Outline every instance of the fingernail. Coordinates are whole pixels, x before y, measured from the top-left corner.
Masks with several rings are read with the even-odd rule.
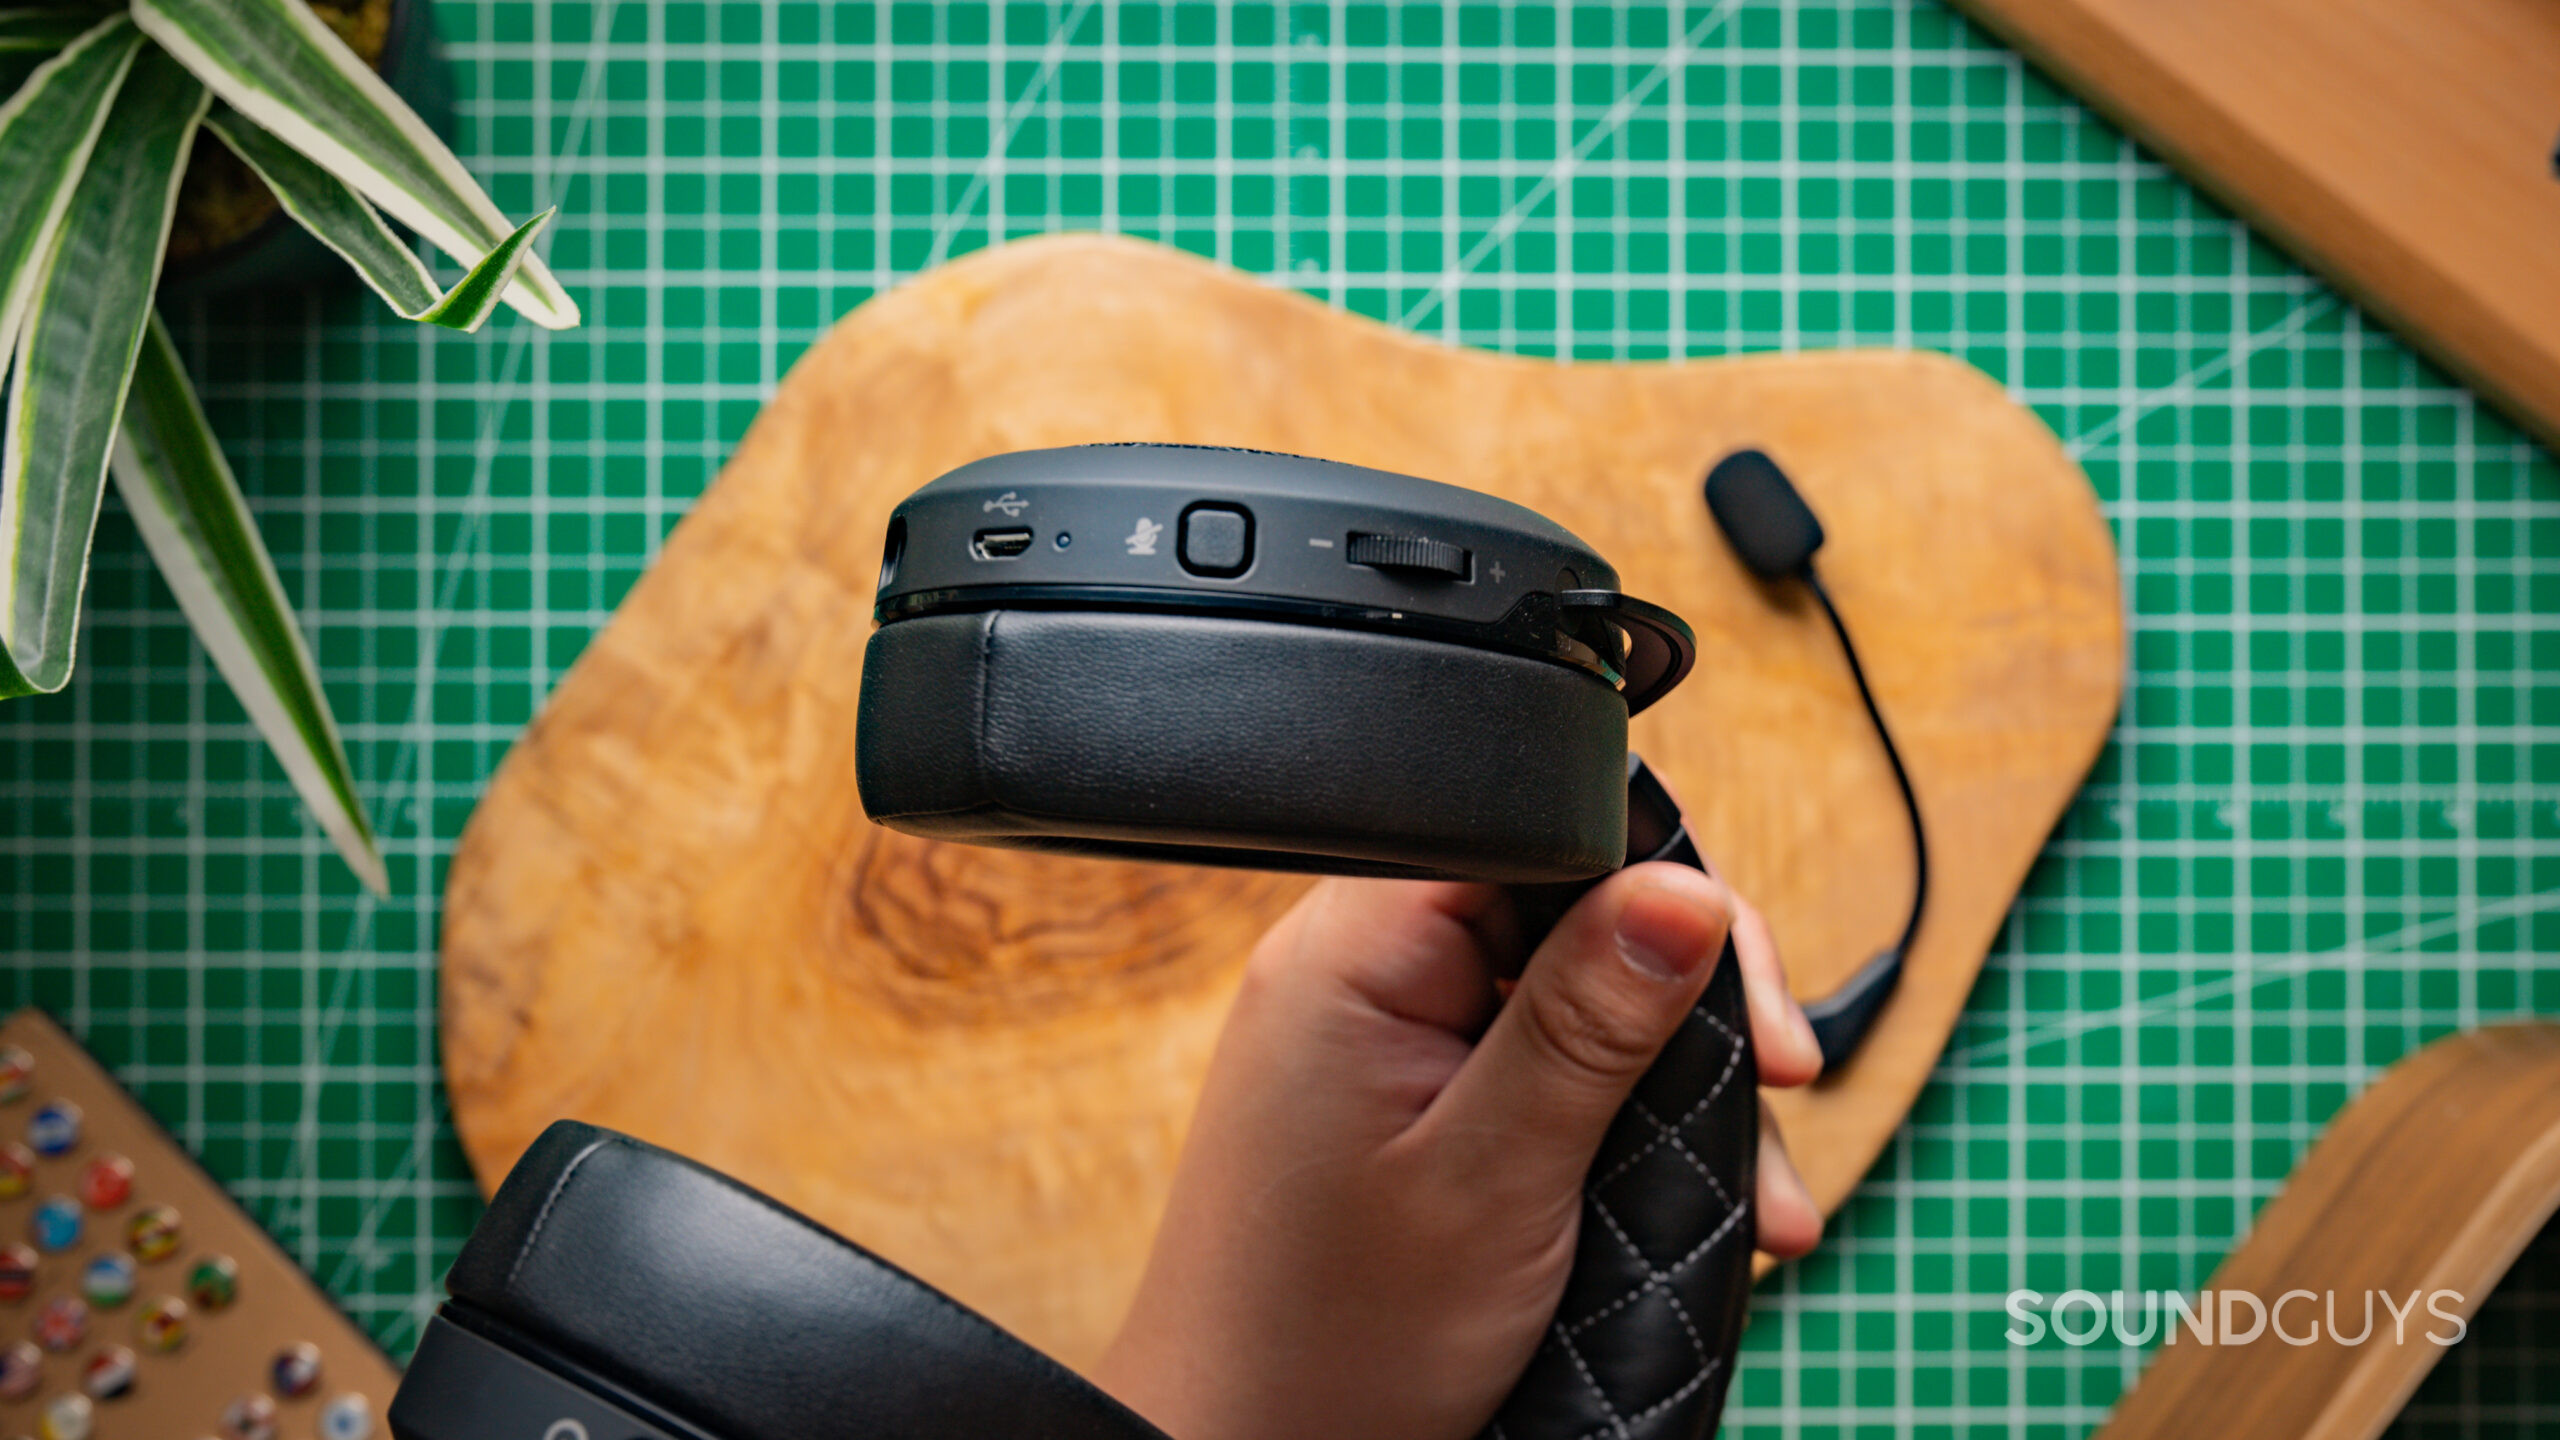
[[[1682,980],[1693,974],[1708,956],[1709,930],[1694,913],[1683,916],[1680,911],[1697,909],[1692,903],[1655,888],[1634,893],[1619,913],[1616,941],[1622,958],[1635,969],[1655,979],[1667,982]]]
[[[1800,1052],[1818,1059],[1820,1055],[1820,1043],[1807,1014],[1801,1004],[1793,995],[1786,996],[1788,1008],[1791,1014]]]

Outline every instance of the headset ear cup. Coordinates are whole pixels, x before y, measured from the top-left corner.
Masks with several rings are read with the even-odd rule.
[[[883,626],[867,649],[856,740],[860,797],[874,822],[929,838],[1107,856],[1324,872],[1522,882],[1587,878],[1618,866],[1625,852],[1626,702],[1589,673],[1531,657],[1402,635],[1253,619],[1120,611],[1015,609],[916,617]]]
[[[945,1440],[957,1436],[1038,1436],[1053,1440],[1167,1440],[1160,1431],[1077,1375],[941,1292],[765,1195],[683,1157],[602,1128],[562,1119],[536,1139],[501,1185],[446,1278],[452,1301],[433,1321],[388,1416],[397,1440],[535,1439],[555,1417],[588,1413],[580,1425],[549,1424],[551,1437],[759,1440],[838,1435],[873,1440]]]

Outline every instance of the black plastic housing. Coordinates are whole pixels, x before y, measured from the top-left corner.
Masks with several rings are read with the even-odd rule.
[[[932,481],[896,507],[888,527],[873,617],[881,625],[924,614],[1020,606],[1198,611],[1410,634],[1519,653],[1588,670],[1623,692],[1633,713],[1676,684],[1688,666],[1689,636],[1674,616],[1617,592],[1618,575],[1589,545],[1534,511],[1470,490],[1391,472],[1263,451],[1185,445],[1112,444],[1020,452],[973,462]],[[1247,548],[1241,563],[1200,563],[1187,549],[1192,522],[1204,513],[1242,518]]]
[[[962,466],[923,486],[893,511],[892,533],[903,533],[903,556],[878,589],[876,618],[885,621],[948,602],[950,592],[988,586],[1117,587],[1304,602],[1482,625],[1496,623],[1529,595],[1576,589],[1615,590],[1619,577],[1591,547],[1536,512],[1478,492],[1401,474],[1299,456],[1200,446],[1130,444],[1071,447],[1004,454]],[[1182,516],[1203,506],[1231,506],[1250,515],[1254,532],[1250,564],[1231,576],[1187,569],[1178,552]],[[1467,578],[1351,563],[1347,551],[1354,534],[1426,539],[1460,547],[1473,556]],[[972,555],[971,539],[984,529],[1030,530],[1033,543],[1015,559],[991,561]]]
[[[1027,452],[974,462],[926,485],[895,510],[888,530],[857,722],[857,777],[866,813],[885,826],[930,838],[1082,854],[1318,872],[1536,883],[1589,878],[1624,860],[1626,718],[1685,677],[1695,646],[1679,619],[1616,591],[1617,575],[1588,545],[1534,512],[1460,487],[1303,457],[1188,446],[1124,445]]]

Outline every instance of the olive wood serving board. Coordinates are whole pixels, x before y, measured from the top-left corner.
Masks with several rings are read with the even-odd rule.
[[[1462,483],[1530,505],[1597,545],[1633,592],[1685,615],[1701,640],[1695,677],[1634,725],[1634,742],[1675,787],[1724,872],[1767,911],[1804,993],[1825,992],[1896,932],[1911,880],[1906,821],[1836,644],[1806,597],[1751,581],[1710,524],[1699,479],[1730,448],[1759,444],[1790,467],[1832,535],[1821,561],[1907,754],[1934,836],[1932,905],[1900,994],[1858,1058],[1809,1093],[1771,1096],[1818,1200],[1836,1209],[1898,1126],[1936,1061],[2020,882],[2106,738],[2126,663],[2115,551],[2090,486],[2047,429],[1979,372],[1934,354],[1867,352],[1629,366],[1565,365],[1443,348],[1172,251],[1126,240],[1070,236],[1020,243],[955,262],[860,307],[799,361],[730,463],[507,757],[459,845],[445,900],[442,1039],[456,1122],[480,1180],[493,1186],[548,1120],[567,1115],[626,1130],[736,1174],[888,1256],[1073,1364],[1088,1363],[1116,1325],[1143,1259],[1207,1058],[1250,944],[1309,882],[1259,873],[1132,865],[924,843],[868,824],[853,785],[856,695],[887,511],[915,487],[968,459],[1024,448],[1113,439],[1222,443],[1305,453]]]
[[[2243,1343],[2202,1344],[2179,1322],[2095,1440],[2163,1440],[2204,1435],[2246,1435],[2255,1440],[2373,1440],[2391,1423],[2446,1349],[2428,1336],[2451,1337],[2449,1314],[2468,1320],[2560,1206],[2560,1024],[2521,1023],[2447,1037],[2400,1061],[2338,1113],[2208,1284],[2209,1290],[2247,1292],[2272,1308],[2289,1292],[2308,1292],[2271,1318],[2304,1345],[2264,1332]],[[2406,1316],[2397,1326],[2378,1297],[2385,1292]]]

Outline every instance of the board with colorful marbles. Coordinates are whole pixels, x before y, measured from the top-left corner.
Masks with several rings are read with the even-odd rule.
[[[388,1440],[379,1417],[398,1380],[389,1359],[70,1036],[40,1012],[27,1010],[0,1024],[0,1440]]]

